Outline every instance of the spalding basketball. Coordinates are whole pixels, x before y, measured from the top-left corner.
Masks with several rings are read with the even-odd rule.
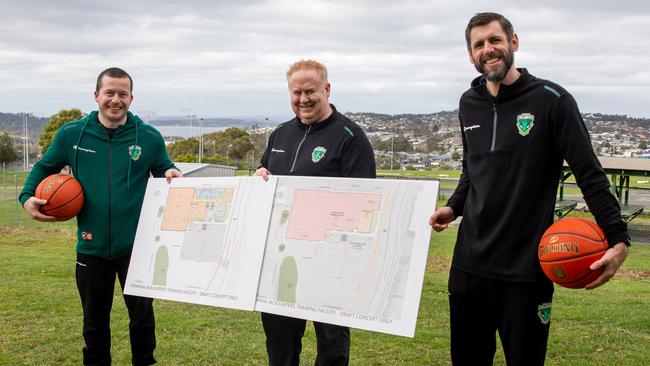
[[[53,174],[44,179],[36,188],[35,195],[38,198],[47,200],[46,204],[41,206],[40,210],[43,214],[55,217],[57,221],[63,221],[68,220],[74,217],[79,213],[83,206],[84,200],[83,190],[79,182],[71,176],[60,174]]]
[[[539,245],[538,256],[542,270],[554,282],[561,286],[571,288],[582,288],[596,279],[602,272],[603,268],[593,271],[588,267],[594,262],[601,258],[609,246],[603,231],[597,224],[584,219],[572,217],[559,220],[549,227],[543,235]]]

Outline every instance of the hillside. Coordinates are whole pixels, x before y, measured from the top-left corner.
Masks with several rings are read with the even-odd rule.
[[[7,113],[0,112],[0,132],[8,131],[10,135],[18,135],[22,136],[24,133],[23,114]],[[44,117],[38,117],[28,114],[27,116],[27,121],[28,133],[30,138],[37,138],[40,134],[48,118]]]
[[[366,132],[385,132],[415,136],[419,136],[423,133],[429,132],[434,133],[444,127],[450,127],[458,124],[458,120],[457,116],[458,110],[444,111],[428,114],[401,114],[395,115],[381,114],[369,112],[346,112],[345,115],[362,126]],[[650,118],[635,118],[624,115],[610,115],[598,113],[583,113],[582,116],[589,130],[592,130],[594,126],[606,127],[612,127],[620,129],[633,128],[639,128],[650,129]]]
[[[345,115],[362,126],[366,132],[401,134],[412,136],[423,136],[431,133],[435,133],[441,129],[457,125],[457,110],[425,114],[401,114],[393,115],[368,112],[346,112]],[[609,129],[620,130],[641,128],[650,130],[650,118],[635,118],[624,115],[610,115],[598,113],[584,113],[583,117],[589,130],[593,131],[595,125],[597,130]],[[256,128],[271,124],[266,121],[257,119],[219,118],[205,118],[202,122],[203,126],[214,126],[248,128]],[[23,115],[16,113],[6,113],[0,112],[0,131],[7,131],[13,135],[23,135]],[[28,132],[31,138],[39,135],[49,117],[38,117],[28,114],[27,118]],[[159,126],[182,125],[187,125],[189,120],[185,117],[161,117],[151,120],[150,124]],[[199,118],[194,119],[195,126],[199,124]]]

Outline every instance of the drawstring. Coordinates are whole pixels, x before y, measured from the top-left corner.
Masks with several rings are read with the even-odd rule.
[[[77,160],[79,146],[87,124],[90,119],[91,118],[86,118],[86,119],[82,127],[82,129],[79,135],[78,140],[75,146],[74,158],[74,162],[73,175],[76,179],[79,179],[77,166],[78,168],[78,158]]]
[[[91,118],[86,118],[81,131],[75,148],[74,157],[74,163],[73,174],[78,180],[78,151],[81,139],[85,131],[87,125],[90,119]],[[131,151],[129,149],[129,166],[127,174],[127,189],[130,189],[130,179],[132,164],[133,159],[131,155]],[[135,139],[134,148],[138,147],[139,137],[139,125],[135,119],[131,116],[128,117],[131,117],[135,125]]]
[[[130,189],[130,179],[132,164],[133,158],[131,155],[131,151],[129,151],[129,166],[127,174],[127,189]],[[135,135],[136,135],[135,139],[134,148],[137,148],[138,144],[139,136],[139,124],[134,119],[135,129]]]

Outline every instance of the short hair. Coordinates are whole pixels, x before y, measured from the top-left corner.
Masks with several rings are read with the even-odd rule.
[[[286,74],[287,81],[293,73],[299,70],[309,69],[314,70],[318,73],[322,80],[325,85],[328,81],[328,72],[326,66],[314,60],[307,60],[301,59],[303,60],[298,61],[291,65]]]
[[[498,22],[505,33],[508,41],[512,40],[514,36],[514,30],[512,25],[510,21],[502,15],[497,13],[490,12],[476,13],[470,20],[468,24],[465,32],[465,36],[467,44],[468,50],[471,50],[470,37],[471,29],[478,26],[484,26],[494,21]]]
[[[111,67],[101,72],[97,78],[96,85],[96,93],[100,90],[102,86],[102,77],[106,76],[114,78],[128,78],[130,82],[130,92],[134,91],[133,90],[133,81],[131,77],[127,72],[122,69],[115,67]]]

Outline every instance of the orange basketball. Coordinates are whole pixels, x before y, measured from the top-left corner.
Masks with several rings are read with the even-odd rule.
[[[538,257],[543,271],[551,280],[561,286],[571,288],[582,288],[589,283],[593,282],[602,272],[603,268],[593,271],[588,267],[594,262],[601,258],[609,246],[603,230],[596,224],[584,219],[571,217],[558,220],[545,231],[539,244]]]
[[[79,182],[71,176],[60,174],[53,174],[44,179],[36,188],[35,197],[47,200],[46,204],[41,206],[40,210],[43,214],[55,217],[57,221],[63,221],[68,220],[76,216],[83,207],[84,199],[83,191]]]

